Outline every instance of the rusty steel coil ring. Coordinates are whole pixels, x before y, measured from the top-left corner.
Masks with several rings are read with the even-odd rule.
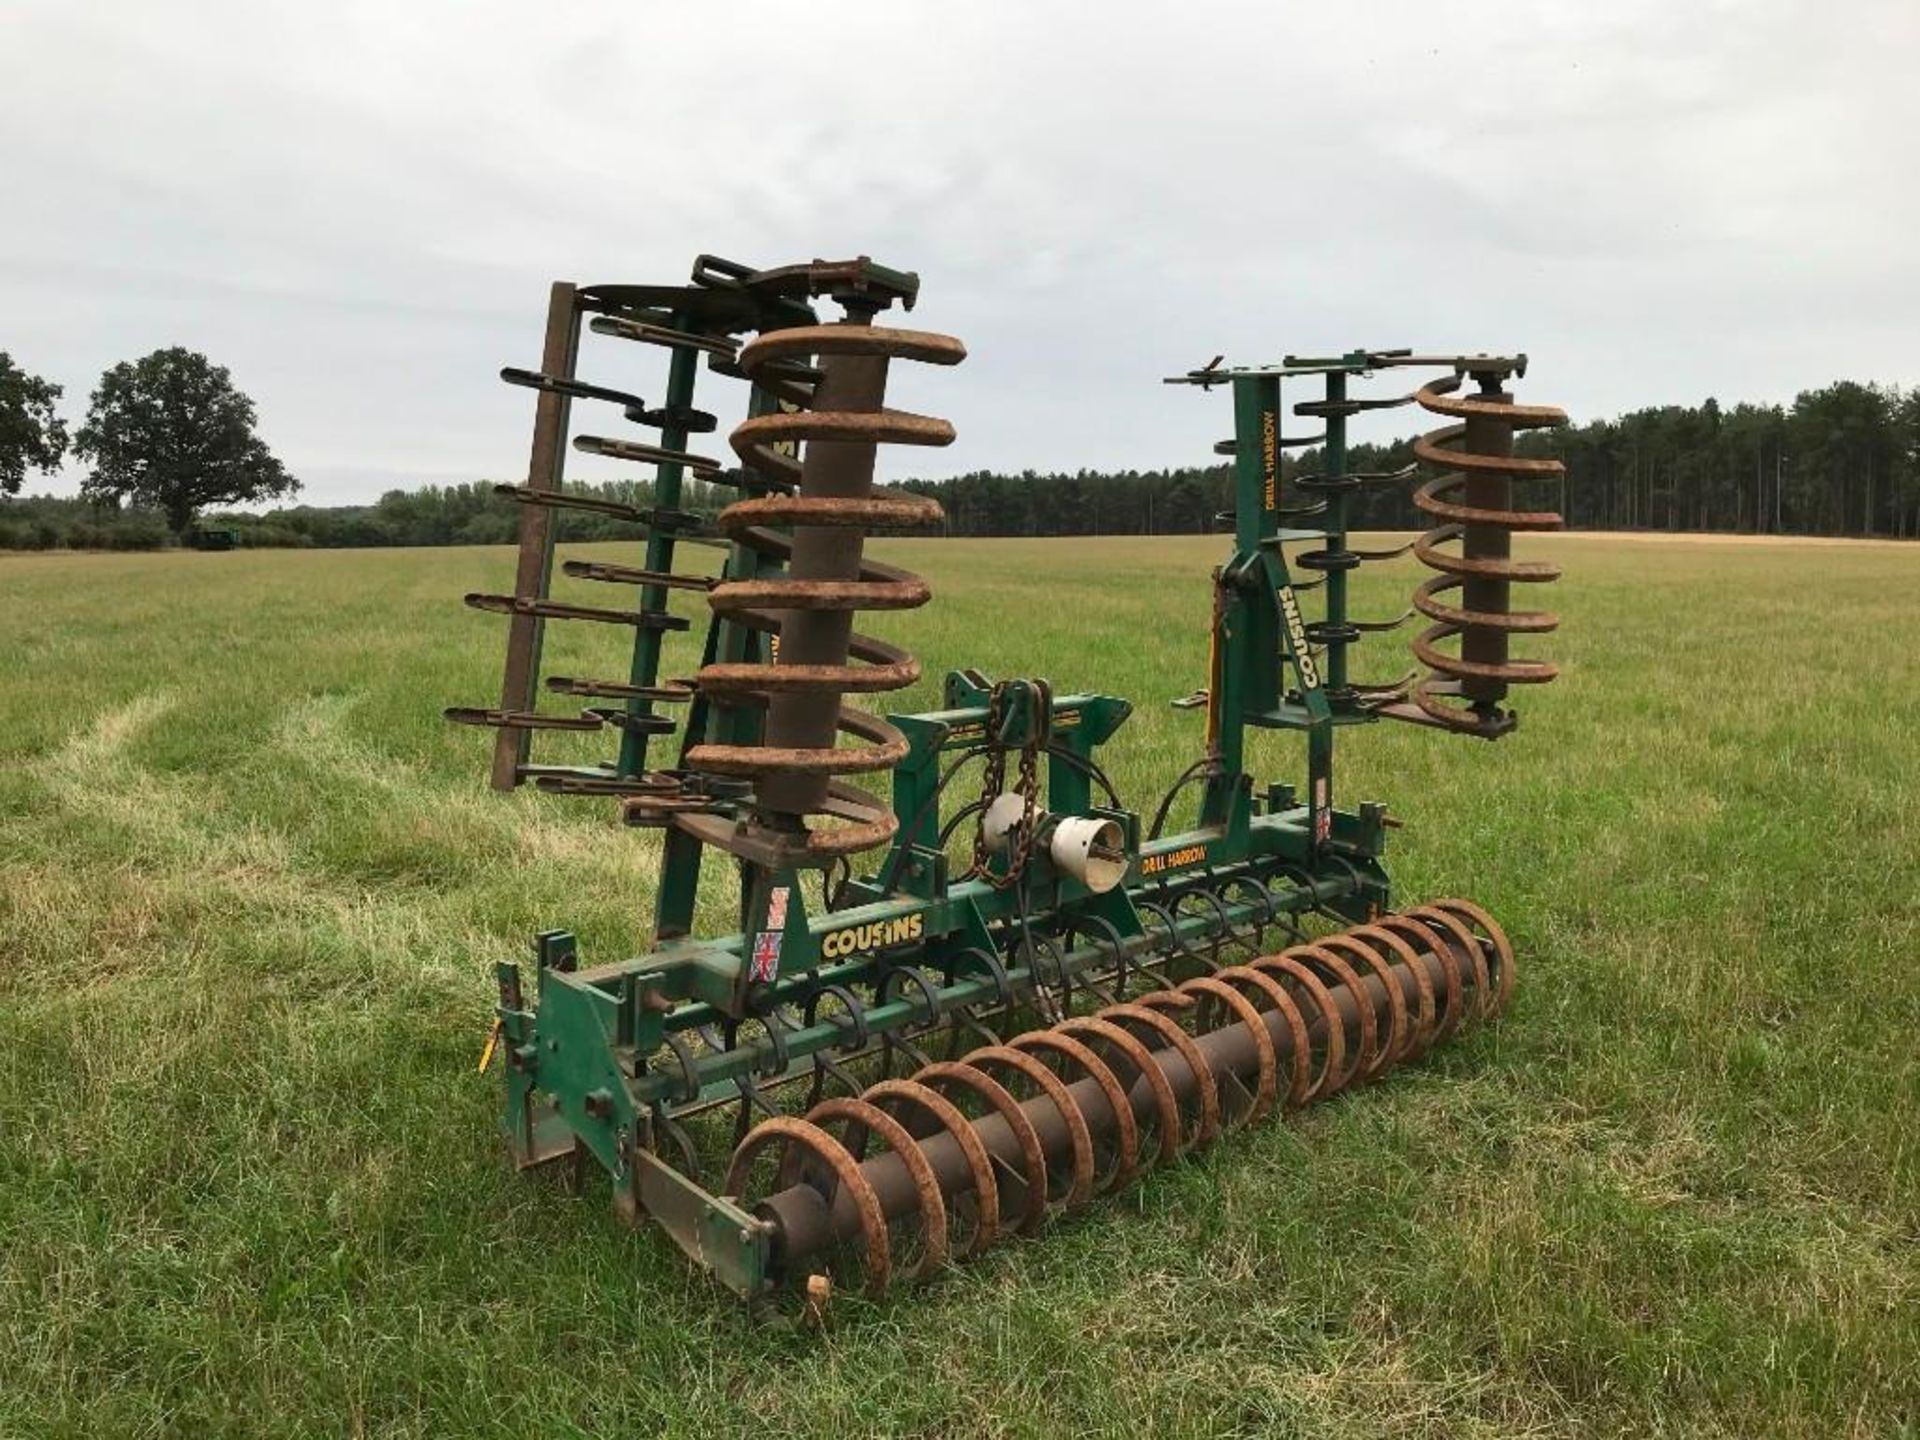
[[[1021,1168],[1027,1201],[1017,1229],[1024,1234],[1034,1234],[1044,1221],[1048,1205],[1048,1173],[1044,1148],[1033,1124],[1010,1091],[973,1064],[957,1061],[938,1061],[924,1067],[911,1078],[932,1089],[964,1090],[982,1099],[1014,1135],[1021,1153]]]
[[[1490,992],[1490,1008],[1484,1013],[1489,1017],[1502,1013],[1510,996],[1516,978],[1514,953],[1510,942],[1503,929],[1484,908],[1469,900],[1451,898],[1433,902],[1433,908],[1454,916],[1481,930],[1493,946],[1498,970]]]
[[[1184,982],[1178,989],[1198,1002],[1203,996],[1219,1001],[1248,1031],[1256,1044],[1257,1072],[1255,1087],[1241,1111],[1233,1117],[1231,1127],[1235,1129],[1258,1121],[1274,1106],[1278,1093],[1277,1083],[1278,1065],[1275,1046],[1261,1019],[1259,1010],[1243,993],[1216,976],[1199,976]],[[1149,996],[1141,1003],[1152,1003],[1155,997]]]
[[[1055,1027],[1052,1033],[1079,1039],[1098,1055],[1095,1042],[1109,1047],[1133,1067],[1135,1079],[1147,1084],[1153,1097],[1158,1158],[1162,1161],[1173,1160],[1182,1149],[1183,1130],[1178,1103],[1166,1073],[1155,1062],[1146,1046],[1122,1027],[1096,1014],[1091,1017],[1068,1018]],[[1132,1107],[1123,1100],[1122,1104],[1132,1113]]]
[[[1247,987],[1259,993],[1282,1018],[1290,1037],[1289,1079],[1284,1102],[1288,1108],[1299,1108],[1306,1103],[1311,1084],[1311,1066],[1310,1043],[1305,1021],[1286,990],[1276,979],[1251,965],[1224,968],[1214,978],[1229,985]]]
[[[1410,1035],[1404,996],[1400,986],[1393,981],[1389,965],[1374,946],[1363,942],[1350,931],[1327,936],[1319,943],[1328,950],[1358,960],[1378,981],[1388,1004],[1386,1036],[1378,1041],[1370,1060],[1362,1060],[1357,1078],[1365,1083],[1375,1080],[1396,1062],[1408,1042]],[[1356,982],[1348,982],[1357,991],[1359,987]],[[1363,1007],[1363,1014],[1372,1007]]]
[[[1414,907],[1406,912],[1409,918],[1427,923],[1442,932],[1470,961],[1472,968],[1472,1010],[1470,1018],[1463,1006],[1461,1019],[1485,1019],[1492,1013],[1493,996],[1490,972],[1484,951],[1465,922],[1452,912],[1433,905]]]
[[[1037,1057],[1036,1052],[1057,1055],[1068,1065],[1077,1066],[1085,1077],[1096,1083],[1114,1119],[1114,1158],[1104,1171],[1095,1172],[1093,1194],[1102,1196],[1130,1180],[1138,1169],[1138,1122],[1117,1077],[1106,1063],[1085,1044],[1053,1028],[1025,1032],[1008,1042],[1008,1048]]]
[[[1350,1037],[1353,1045],[1347,1064],[1329,1093],[1338,1093],[1373,1072],[1378,1061],[1377,1014],[1371,1007],[1357,1007],[1354,1034]],[[1318,941],[1294,947],[1288,952],[1322,975],[1323,983],[1330,974],[1333,983],[1348,993],[1358,994],[1363,985],[1357,972],[1346,958],[1328,945],[1329,936]]]
[[[918,1107],[954,1138],[968,1165],[978,1217],[973,1233],[956,1252],[963,1259],[992,1243],[999,1228],[998,1190],[988,1153],[965,1115],[947,1099],[923,1083],[911,1079],[887,1078],[865,1089],[861,1098],[879,1107],[890,1101],[899,1106]]]
[[[1310,1028],[1317,1021],[1321,1027],[1320,1062],[1305,1096],[1306,1104],[1329,1098],[1347,1085],[1352,1073],[1345,1065],[1345,1028],[1329,989],[1300,956],[1291,950],[1251,961],[1252,967],[1272,976],[1283,984],[1290,980],[1301,988],[1294,998],[1297,1007],[1300,994],[1304,994],[1314,1007],[1315,1015],[1307,1022]]]
[[[1075,1210],[1147,1169],[1185,1155],[1274,1108],[1323,1099],[1425,1053],[1466,1021],[1496,1014],[1512,984],[1512,946],[1481,906],[1440,899],[1152,993],[922,1067],[909,1079],[883,1078],[856,1097],[821,1101],[802,1119],[776,1116],[746,1135],[728,1173],[727,1190],[769,1223],[779,1224],[782,1191],[757,1200],[740,1193],[763,1149],[782,1146],[775,1182],[827,1201],[828,1227],[786,1264],[802,1265],[829,1245],[848,1244],[864,1272],[866,1293],[877,1294],[895,1273],[924,1279],[952,1256],[970,1257],[1012,1232],[1034,1234],[1051,1209]],[[921,1254],[908,1264],[893,1255],[902,1221],[917,1228]],[[956,1237],[953,1215],[971,1200],[973,1228]],[[847,1193],[842,1205],[825,1187],[829,1182]],[[886,1149],[867,1154],[869,1136]],[[803,1232],[824,1223],[800,1219]]]
[[[1198,1120],[1184,1131],[1185,1139],[1179,1151],[1183,1154],[1210,1144],[1217,1136],[1220,1126],[1220,1113],[1217,1083],[1210,1068],[1187,1032],[1163,1011],[1138,1004],[1124,1002],[1105,1007],[1097,1013],[1099,1018],[1123,1027],[1129,1024],[1141,1025],[1178,1052],[1195,1082],[1199,1113]]]
[[[1409,1016],[1403,1003],[1401,1013],[1407,1029],[1386,1065],[1393,1066],[1424,1052],[1435,1016],[1435,995],[1431,979],[1424,966],[1416,964],[1416,950],[1400,935],[1386,925],[1369,924],[1356,927],[1347,933],[1353,940],[1373,946],[1380,951],[1382,960],[1395,962],[1414,978],[1416,1008]]]
[[[1026,1078],[1043,1094],[1058,1114],[1069,1135],[1070,1143],[1070,1171],[1067,1187],[1056,1202],[1067,1208],[1084,1205],[1094,1192],[1094,1157],[1091,1137],[1084,1114],[1063,1082],[1040,1059],[1008,1045],[980,1047],[967,1055],[963,1063],[976,1067],[997,1066]]]
[[[1480,375],[1481,393],[1457,397],[1463,372],[1426,383],[1415,394],[1420,407],[1456,422],[1414,441],[1415,458],[1441,471],[1414,490],[1414,505],[1440,522],[1413,542],[1415,558],[1438,573],[1416,588],[1412,604],[1433,624],[1413,640],[1414,654],[1429,672],[1413,686],[1412,699],[1429,720],[1447,729],[1492,737],[1512,727],[1513,718],[1499,707],[1510,685],[1548,683],[1559,673],[1551,662],[1510,657],[1509,636],[1552,632],[1560,622],[1551,611],[1512,609],[1507,598],[1511,584],[1550,584],[1562,573],[1554,563],[1511,559],[1511,534],[1564,529],[1564,519],[1557,511],[1517,509],[1511,497],[1512,482],[1562,478],[1565,468],[1559,460],[1511,454],[1515,431],[1564,425],[1567,415],[1556,407],[1517,404],[1499,387],[1503,376],[1491,371]],[[1459,638],[1457,653],[1441,649],[1443,641]],[[1460,604],[1439,598],[1459,591]]]
[[[759,1123],[744,1137],[735,1153],[722,1189],[726,1194],[741,1195],[758,1152],[777,1141],[784,1144],[778,1172],[783,1182],[787,1181],[796,1146],[823,1161],[855,1204],[864,1241],[866,1292],[875,1298],[885,1293],[892,1274],[888,1224],[877,1196],[851,1152],[826,1130],[805,1120],[790,1116],[776,1116]]]
[[[807,1112],[807,1122],[829,1134],[828,1126],[837,1124],[850,1132],[878,1135],[906,1166],[912,1178],[921,1224],[922,1248],[920,1256],[907,1272],[908,1279],[924,1279],[944,1264],[947,1253],[948,1224],[945,1197],[926,1154],[905,1126],[879,1107],[862,1099],[838,1097],[820,1102]],[[842,1149],[853,1150],[842,1138]]]
[[[942,519],[939,503],[928,497],[873,495],[872,450],[880,444],[949,445],[955,436],[948,421],[889,408],[880,400],[888,360],[905,359],[952,366],[967,353],[959,340],[929,332],[873,326],[851,308],[846,323],[802,326],[762,333],[739,349],[739,371],[792,408],[746,418],[729,439],[744,466],[768,478],[764,493],[731,504],[718,516],[717,527],[737,544],[789,564],[786,575],[723,581],[708,593],[713,611],[751,630],[781,637],[770,659],[708,663],[695,675],[695,688],[730,705],[765,707],[769,713],[761,744],[705,742],[688,748],[687,768],[752,780],[759,817],[780,829],[788,863],[817,864],[886,842],[898,829],[890,808],[839,778],[886,770],[905,758],[907,740],[889,721],[843,704],[843,695],[884,693],[913,684],[921,674],[920,661],[900,647],[850,631],[855,611],[916,609],[931,597],[921,578],[865,558],[861,543],[869,532],[914,529]],[[804,442],[808,449],[798,463],[786,451]]]
[[[1457,989],[1459,984],[1457,963],[1452,962],[1451,952],[1432,930],[1398,914],[1383,916],[1370,927],[1399,960],[1423,951],[1439,954],[1442,960],[1442,985]],[[1434,1045],[1440,1022],[1441,991],[1423,966],[1415,969],[1418,1009],[1412,1018],[1413,1030],[1400,1062],[1416,1059],[1428,1053]]]
[[[1377,923],[1410,939],[1414,944],[1424,947],[1439,960],[1441,972],[1440,982],[1435,988],[1435,1023],[1421,1054],[1449,1039],[1458,1029],[1464,1017],[1463,1007],[1466,997],[1466,982],[1451,939],[1448,934],[1402,911],[1380,918]]]

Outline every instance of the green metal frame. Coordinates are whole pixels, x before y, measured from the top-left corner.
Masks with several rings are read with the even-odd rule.
[[[1369,368],[1364,354],[1183,378],[1233,389],[1234,552],[1216,572],[1204,784],[1193,828],[1145,838],[1137,814],[1094,804],[1092,764],[1132,711],[1126,700],[1091,693],[1053,700],[1046,805],[1051,814],[1108,816],[1120,826],[1130,865],[1123,885],[1095,895],[1034,849],[1021,884],[952,876],[938,826],[941,777],[955,756],[990,740],[1017,746],[1033,716],[994,714],[988,682],[971,671],[949,675],[942,710],[890,717],[910,746],[891,778],[899,830],[873,873],[850,880],[840,909],[809,908],[800,873],[741,864],[741,932],[717,940],[691,937],[702,846],[685,832],[669,829],[652,954],[583,968],[572,935],[551,931],[537,939],[535,994],[525,995],[518,965],[498,966],[499,1014],[509,1063],[502,1126],[521,1165],[588,1156],[611,1175],[625,1207],[659,1220],[692,1256],[743,1295],[765,1288],[771,1265],[767,1227],[666,1160],[679,1119],[729,1100],[750,1100],[849,1049],[848,1015],[816,1013],[824,996],[861,993],[860,1036],[878,1044],[928,1028],[958,1007],[1003,1005],[1042,981],[1051,984],[1286,912],[1326,911],[1365,921],[1388,907],[1384,806],[1333,807],[1333,730],[1374,718],[1364,707],[1329,699],[1346,681],[1344,646],[1330,646],[1322,673],[1283,546],[1296,540],[1345,541],[1346,494],[1333,491],[1319,528],[1282,527],[1282,380],[1321,376],[1327,403],[1343,401],[1347,376]],[[1257,792],[1245,755],[1248,728],[1306,732],[1306,789],[1276,782]],[[694,703],[685,738],[753,739],[753,712]],[[706,637],[708,660],[758,657],[766,637],[717,620]],[[1329,413],[1323,455],[1330,474],[1345,473],[1344,415]],[[1329,573],[1320,623],[1346,623],[1345,574]],[[642,635],[634,657],[638,684],[658,673],[658,636]],[[739,546],[726,562],[733,577],[764,573],[769,561]],[[1209,914],[1179,909],[1182,888],[1204,882],[1215,896]],[[672,549],[657,536],[649,541],[649,568],[664,568]],[[677,356],[671,400],[687,403],[690,381]],[[1030,934],[1036,923],[1060,942],[1036,949]],[[756,390],[757,411],[775,402]]]

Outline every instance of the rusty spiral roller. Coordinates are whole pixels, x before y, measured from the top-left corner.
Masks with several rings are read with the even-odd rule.
[[[1454,899],[1416,907],[1018,1036],[815,1105],[804,1117],[780,1116],[759,1123],[738,1145],[723,1189],[774,1227],[779,1264],[789,1280],[832,1268],[831,1251],[850,1253],[866,1294],[884,1293],[896,1272],[925,1279],[952,1257],[965,1259],[1010,1231],[1030,1235],[1055,1211],[1076,1209],[1152,1167],[1190,1153],[1272,1111],[1323,1100],[1427,1052],[1470,1020],[1488,1019],[1503,1009],[1514,979],[1513,949],[1497,923],[1473,902]],[[747,1192],[770,1161],[773,1181],[757,1198]]]
[[[1454,731],[1494,738],[1512,729],[1518,718],[1501,704],[1512,685],[1549,683],[1559,672],[1551,662],[1511,657],[1510,636],[1551,632],[1560,622],[1551,611],[1511,609],[1511,585],[1552,583],[1562,573],[1556,564],[1512,559],[1511,538],[1515,532],[1563,529],[1560,513],[1515,509],[1513,482],[1562,477],[1565,468],[1557,459],[1514,456],[1513,442],[1516,431],[1562,425],[1568,417],[1556,407],[1518,404],[1502,387],[1508,377],[1525,375],[1525,356],[1508,359],[1477,357],[1458,359],[1456,373],[1422,385],[1414,397],[1424,409],[1458,422],[1415,440],[1416,458],[1443,471],[1416,489],[1414,504],[1441,522],[1414,542],[1414,556],[1438,573],[1414,593],[1413,606],[1434,623],[1413,641],[1415,656],[1430,672],[1412,688],[1415,717]],[[1467,373],[1479,384],[1475,395],[1454,397]],[[1459,636],[1458,653],[1440,649],[1441,642]],[[1458,605],[1439,598],[1459,590]],[[1439,548],[1457,539],[1457,553]]]
[[[765,704],[767,715],[762,745],[703,743],[686,753],[689,768],[752,779],[758,824],[777,836],[787,863],[816,863],[882,842],[896,829],[890,810],[837,778],[887,769],[907,753],[904,738],[886,720],[841,704],[845,692],[868,694],[904,688],[920,676],[919,661],[898,647],[853,632],[855,611],[913,609],[931,598],[924,580],[863,557],[864,536],[875,530],[904,530],[939,521],[943,512],[932,498],[873,495],[875,453],[880,443],[943,446],[955,439],[950,422],[884,406],[887,369],[892,358],[952,366],[966,357],[963,343],[949,336],[870,324],[882,301],[849,292],[837,296],[848,312],[841,323],[775,330],[750,341],[737,356],[740,370],[793,409],[748,418],[733,431],[730,443],[748,469],[765,477],[767,493],[734,503],[718,516],[720,530],[738,542],[788,561],[786,577],[722,582],[708,596],[715,612],[780,637],[773,661],[707,664],[696,677],[697,688],[733,703]],[[806,817],[829,817],[841,824],[808,830]],[[806,442],[798,463],[777,447]],[[848,748],[835,744],[842,732],[863,743]]]

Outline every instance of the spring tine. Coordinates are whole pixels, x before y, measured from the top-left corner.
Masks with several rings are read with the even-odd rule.
[[[1292,407],[1294,415],[1319,418],[1346,417],[1365,412],[1381,411],[1404,407],[1414,402],[1416,395],[1409,393],[1401,396],[1372,398],[1351,398],[1334,401],[1323,400],[1299,402]]]
[[[567,377],[553,375],[517,367],[503,367],[499,373],[501,380],[513,385],[576,399],[598,400],[626,407],[645,408],[640,396]]]
[[[1414,547],[1416,541],[1409,541],[1403,544],[1382,549],[1357,549],[1349,547],[1348,553],[1355,555],[1363,562],[1386,561],[1398,558],[1410,552]]]
[[[755,267],[704,252],[696,257],[690,274],[693,283],[707,288],[737,290],[741,288],[741,282],[756,273]]]
[[[689,434],[711,433],[718,427],[718,416],[690,405],[664,405],[655,409],[638,404],[626,408],[625,417],[635,423],[655,428],[678,428]]]
[[[1351,687],[1360,703],[1372,706],[1395,702],[1404,699],[1420,673],[1416,670],[1411,670],[1393,682],[1373,683],[1355,683]]]
[[[631,626],[635,628],[665,631],[686,631],[691,624],[687,619],[658,611],[621,611],[574,605],[531,597],[471,592],[464,597],[464,603],[472,608],[493,613],[529,615],[547,619],[574,620]]]
[[[722,467],[721,462],[711,457],[630,441],[593,435],[579,435],[573,440],[575,450],[608,458],[644,463],[677,463],[697,472],[718,472]]]
[[[1411,619],[1416,612],[1412,609],[1408,609],[1395,618],[1388,620],[1350,620],[1346,622],[1352,630],[1363,633],[1387,633],[1398,629]]]
[[[817,1080],[821,1075],[829,1075],[847,1088],[847,1094],[860,1094],[860,1083],[849,1069],[823,1049],[814,1056],[814,1066]],[[820,1095],[817,1090],[805,1104],[809,1111],[820,1102]]]
[[[607,707],[591,707],[583,713],[597,716],[609,727],[632,733],[650,735],[672,733],[677,727],[677,721],[671,717],[644,713],[635,713],[622,709]]]
[[[443,710],[443,717],[453,723],[490,728],[533,731],[544,730],[595,731],[601,728],[601,721],[592,715],[571,716],[471,707],[449,707]]]
[[[669,572],[660,572],[606,562],[573,560],[563,562],[563,572],[571,577],[598,582],[631,585],[649,585],[688,590],[709,591],[719,582],[715,578]]]
[[[724,337],[704,335],[620,316],[603,315],[594,317],[589,326],[594,333],[672,348],[694,350],[729,359],[736,355],[736,343]]]
[[[503,485],[495,486],[494,493],[524,504],[595,513],[653,529],[691,532],[676,537],[686,543],[710,543],[725,548],[727,542],[702,534],[706,524],[705,517],[688,511],[634,506],[623,502],[562,491],[534,491],[523,486]]]
[[[1415,463],[1393,471],[1352,471],[1338,476],[1316,475],[1296,477],[1291,483],[1298,487],[1318,491],[1353,490],[1366,487],[1380,487],[1403,483],[1415,477],[1419,470]]]
[[[1398,469],[1387,471],[1350,472],[1350,478],[1357,480],[1366,485],[1385,485],[1402,483],[1416,477],[1418,473],[1418,463],[1410,463]]]
[[[931,1057],[911,1039],[904,1035],[890,1034],[882,1036],[883,1060],[888,1075],[892,1074],[892,1054],[896,1051],[906,1056],[914,1069],[923,1068],[933,1062]]]
[[[565,771],[565,767],[527,766],[522,772],[538,772],[531,775],[537,788],[546,793],[562,795],[630,797],[670,795],[679,792],[679,777],[658,774],[624,777],[610,771],[604,774]]]
[[[589,698],[642,699],[659,702],[682,703],[689,701],[694,693],[690,686],[675,684],[647,686],[614,681],[554,676],[547,679],[546,688],[555,693]]]
[[[535,491],[523,486],[502,484],[494,486],[494,493],[524,504],[537,505],[550,508],[571,509],[600,514],[640,524],[647,523],[648,513],[640,508],[621,502],[563,491]]]

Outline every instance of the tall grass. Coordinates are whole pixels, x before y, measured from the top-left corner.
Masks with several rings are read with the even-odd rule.
[[[1920,1422],[1920,1198],[1913,1133],[1920,1106],[1920,828],[1912,780],[1920,754],[1920,550],[1565,538],[1533,547],[1563,560],[1561,683],[1523,701],[1522,730],[1496,747],[1387,726],[1341,737],[1343,796],[1387,800],[1404,822],[1392,861],[1404,896],[1470,895],[1494,909],[1519,944],[1522,975],[1510,1016],[1386,1082],[1157,1173],[1115,1202],[870,1309],[851,1299],[824,1335],[741,1313],[656,1234],[621,1229],[604,1198],[509,1174],[493,1143],[494,1080],[473,1073],[490,1010],[490,963],[555,924],[575,929],[589,958],[643,947],[657,840],[615,827],[605,804],[484,789],[485,736],[441,723],[439,707],[497,695],[501,623],[461,609],[460,593],[509,584],[508,550],[0,558],[0,1435],[1301,1434],[1898,1434]],[[932,577],[935,605],[873,625],[926,656],[930,676],[901,708],[933,701],[943,669],[968,664],[1131,697],[1139,708],[1109,750],[1116,781],[1144,807],[1195,753],[1200,719],[1164,703],[1202,683],[1210,541],[901,543],[887,553]],[[570,674],[619,674],[614,636],[553,631]],[[1359,587],[1372,610],[1396,609],[1411,581],[1404,568]],[[1399,669],[1399,638],[1368,643],[1370,675]],[[1301,757],[1277,736],[1257,759],[1289,775]]]

